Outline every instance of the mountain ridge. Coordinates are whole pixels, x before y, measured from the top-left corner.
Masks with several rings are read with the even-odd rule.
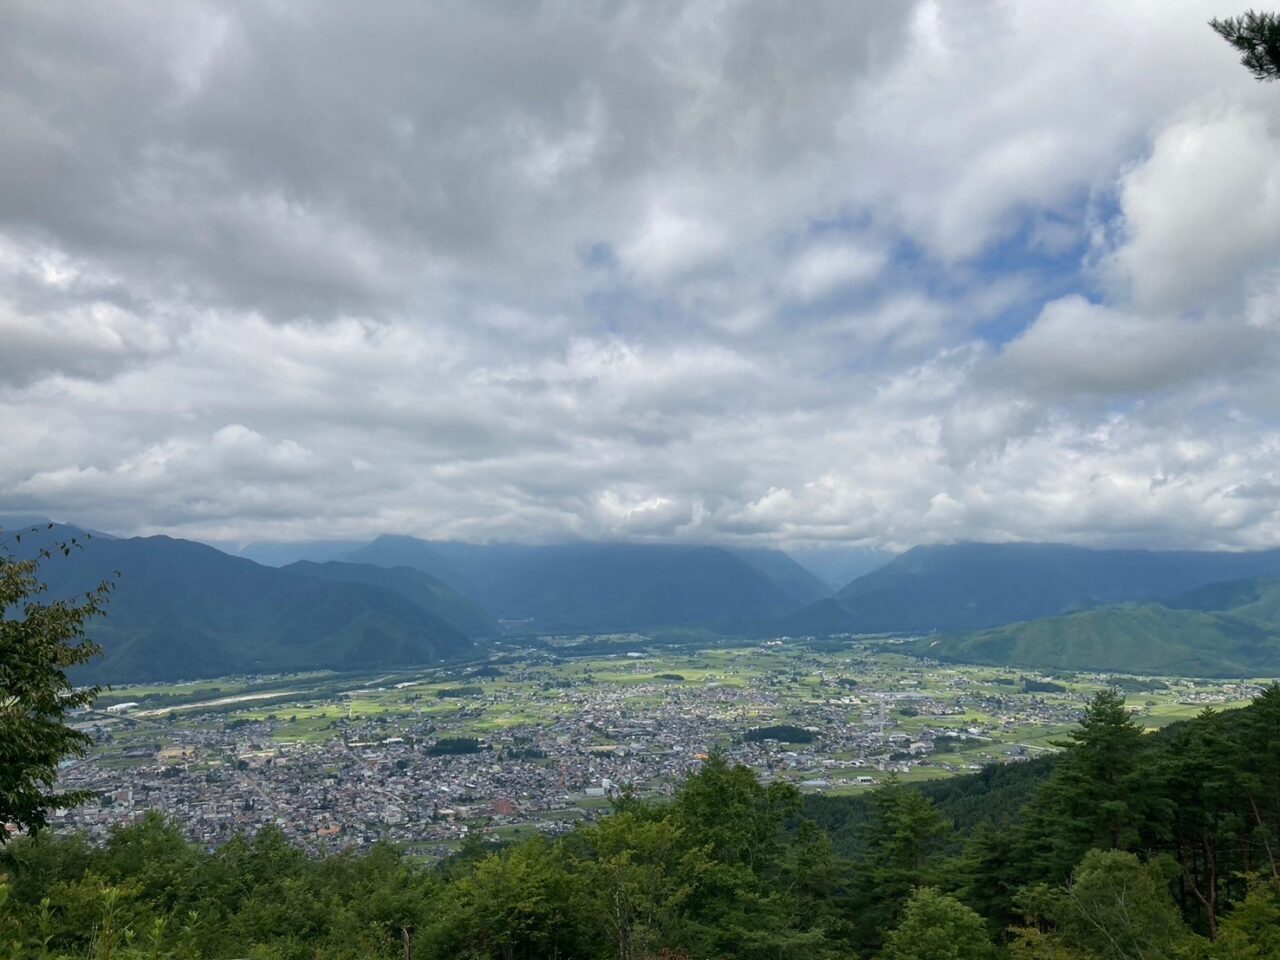
[[[1111,550],[1043,543],[964,543],[915,547],[876,570],[854,580],[833,595],[830,601],[800,611],[769,626],[781,633],[893,633],[966,632],[1054,616],[1116,602],[1163,599],[1216,582],[1259,576],[1280,576],[1280,549],[1250,552],[1197,551]]]
[[[472,639],[414,599],[377,583],[328,580],[275,570],[195,542],[161,536],[143,538],[91,539],[64,557],[58,552],[41,563],[39,574],[50,600],[81,595],[106,579],[115,581],[105,616],[88,622],[87,635],[103,646],[104,654],[73,673],[78,683],[183,679],[245,672],[275,672],[317,668],[346,669],[435,662],[472,656],[476,653]],[[59,525],[28,534],[10,545],[10,554],[21,559],[82,533],[77,527]]]
[[[1255,578],[1208,585],[1162,603],[1125,603],[997,627],[966,634],[921,637],[907,642],[900,649],[941,660],[1068,670],[1092,670],[1150,674],[1215,677],[1280,676],[1280,578]]]
[[[714,623],[735,617],[745,620],[768,619],[797,610],[830,592],[820,580],[782,552],[695,545],[580,543],[538,546],[505,544],[483,545],[421,540],[401,535],[384,535],[346,557],[350,561],[386,566],[408,566],[432,574],[503,620],[529,620],[533,632],[570,631],[589,632]]]

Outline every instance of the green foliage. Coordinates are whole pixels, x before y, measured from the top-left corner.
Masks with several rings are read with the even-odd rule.
[[[1066,691],[1066,687],[1057,683],[1045,681],[1041,681],[1024,677],[1022,683],[1022,688],[1025,693],[1062,693]]]
[[[272,827],[209,851],[185,842],[177,828],[152,815],[114,832],[97,848],[78,837],[23,837],[0,850],[0,958],[343,960],[391,960],[402,955],[405,930],[411,929],[418,960],[453,958],[625,960],[656,958],[971,960],[1007,955],[1014,960],[1256,960],[1280,955],[1280,894],[1273,856],[1280,804],[1280,685],[1241,712],[1211,713],[1152,737],[1140,734],[1114,691],[1095,697],[1057,761],[916,788],[893,779],[841,807],[833,798],[803,804],[795,789],[713,756],[663,805],[620,797],[612,814],[555,840],[538,838],[499,849],[472,836],[457,856],[433,868],[411,863],[390,846],[312,859]],[[802,814],[818,810],[849,857],[837,856],[829,833]],[[957,835],[942,812],[963,810],[966,828]],[[972,825],[985,795],[995,821]],[[1020,817],[1010,811],[1030,794]]]
[[[902,920],[887,937],[881,960],[990,960],[994,955],[994,947],[987,933],[983,918],[959,901],[930,887],[921,887],[914,892],[906,905]]]
[[[914,887],[936,883],[939,878],[940,861],[953,827],[924,796],[891,776],[871,793],[869,819],[862,832],[862,849],[857,861],[854,891],[855,908],[867,921],[862,931],[865,946],[873,946],[897,922]]]
[[[1255,880],[1245,898],[1235,906],[1230,915],[1223,921],[1216,941],[1206,955],[1217,960],[1264,960],[1280,956],[1280,880],[1274,879],[1267,881]]]
[[[1067,748],[1051,775],[1030,805],[1027,815],[1029,826],[1028,859],[1040,878],[1056,879],[1064,876],[1089,849],[1135,848],[1146,824],[1159,805],[1148,776],[1148,747],[1141,729],[1125,709],[1123,695],[1107,689],[1092,697],[1080,725],[1061,746]]]
[[[84,793],[52,793],[59,763],[65,758],[84,755],[90,743],[88,736],[67,726],[68,713],[93,703],[98,688],[74,689],[66,671],[93,658],[100,649],[84,637],[87,622],[102,611],[109,587],[105,582],[87,591],[79,601],[59,600],[45,603],[36,598],[46,590],[37,575],[41,559],[51,559],[52,551],[43,548],[38,559],[16,560],[0,553],[0,846],[9,838],[3,824],[11,822],[31,831],[45,827],[48,810],[74,806],[88,798]],[[59,547],[67,555],[78,543],[74,540]]]
[[[1251,10],[1238,17],[1216,18],[1209,22],[1212,29],[1241,53],[1241,63],[1259,81],[1272,81],[1280,78],[1280,16],[1274,13],[1256,12]]]
[[[441,688],[436,691],[437,698],[442,699],[461,699],[475,697],[483,695],[484,691],[482,687],[476,686],[460,686],[462,687]]]
[[[245,673],[325,668],[346,669],[425,663],[474,654],[474,645],[464,633],[434,613],[426,590],[407,595],[398,591],[409,588],[394,572],[366,568],[389,578],[387,584],[322,579],[265,567],[200,544],[161,537],[114,540],[99,538],[62,562],[41,568],[52,597],[81,596],[118,571],[122,574],[112,596],[111,617],[89,625],[87,637],[102,647],[102,655],[91,663],[78,665],[72,675],[76,682],[177,679]],[[26,560],[41,543],[77,536],[74,528],[55,526],[33,545],[25,536],[20,546]]]
[[[479,739],[468,737],[439,738],[426,752],[431,755],[446,755],[469,754],[480,752],[486,748]]]
[[[1090,850],[1077,867],[1070,882],[1059,888],[1033,887],[1026,890],[1020,899],[1029,917],[1052,926],[1052,935],[1046,938],[1100,960],[1142,960],[1174,956],[1191,945],[1192,939],[1168,890],[1168,878],[1157,863],[1142,863],[1135,855],[1119,851]]]
[[[690,777],[677,797],[674,812],[677,822],[686,832],[708,848],[712,856],[721,862],[755,869],[771,862],[777,855],[781,829],[786,820],[797,812],[800,804],[798,791],[792,786],[779,781],[763,786],[750,769],[741,765],[730,767],[721,755],[711,755],[697,775]]]
[[[761,742],[767,740],[773,740],[781,742],[805,744],[813,742],[816,738],[815,733],[790,724],[781,724],[768,726],[751,728],[742,735],[743,742]]]

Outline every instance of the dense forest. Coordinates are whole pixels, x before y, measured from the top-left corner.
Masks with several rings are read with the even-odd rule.
[[[153,817],[119,830],[102,846],[46,833],[0,847],[0,958],[241,958],[280,960],[400,957],[410,939],[416,957],[571,958],[721,957],[764,958],[874,957],[889,960],[1131,958],[1266,958],[1280,956],[1280,691],[1277,684],[1244,710],[1204,714],[1152,736],[1141,733],[1115,691],[1098,694],[1055,758],[914,789],[891,779],[859,799],[803,798],[788,784],[759,782],[751,771],[712,757],[662,805],[621,797],[612,815],[555,840],[540,838],[498,849],[473,839],[454,859],[429,867],[412,862],[390,847],[311,860],[271,828],[208,852],[185,841],[177,827]]]

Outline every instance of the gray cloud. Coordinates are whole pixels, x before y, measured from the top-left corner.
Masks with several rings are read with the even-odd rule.
[[[1255,176],[1256,203],[1237,184],[1280,156],[1280,115],[1203,25],[1213,6],[1181,1],[1156,10],[1087,3],[1052,9],[992,3],[679,3],[389,4],[378,8],[184,2],[83,7],[18,2],[0,13],[0,358],[0,508],[45,512],[124,532],[163,531],[224,541],[364,536],[384,530],[473,539],[600,537],[890,546],[961,537],[1248,546],[1280,541],[1280,437],[1272,377],[1280,262],[1269,179]],[[1130,55],[1139,38],[1166,51],[1158,76]],[[1212,182],[1204,202],[1188,202],[1189,184]]]

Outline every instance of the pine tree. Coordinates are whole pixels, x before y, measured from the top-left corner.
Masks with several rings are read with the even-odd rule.
[[[1280,78],[1280,16],[1273,13],[1256,12],[1251,10],[1238,17],[1218,18],[1209,21],[1209,27],[1241,53],[1241,62],[1259,81],[1272,81]]]
[[[945,843],[952,832],[952,824],[939,813],[930,800],[891,776],[872,792],[870,797],[871,813],[863,833],[863,852],[856,865],[854,906],[866,944],[873,946],[899,919],[913,888],[935,884]]]
[[[1090,699],[1079,728],[1070,732],[1067,740],[1055,744],[1065,749],[1052,775],[1032,801],[1027,812],[1028,880],[1061,881],[1089,849],[1137,849],[1145,833],[1168,812],[1155,792],[1155,779],[1142,730],[1125,708],[1123,695],[1113,690],[1103,690]]]

